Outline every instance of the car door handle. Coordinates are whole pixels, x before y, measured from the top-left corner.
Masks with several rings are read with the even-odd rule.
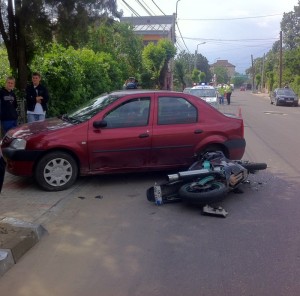
[[[199,129],[198,129],[194,131],[195,134],[199,134],[205,132],[203,130]]]
[[[139,137],[140,138],[144,138],[149,137],[149,134],[147,133],[142,133],[144,134],[140,134]]]

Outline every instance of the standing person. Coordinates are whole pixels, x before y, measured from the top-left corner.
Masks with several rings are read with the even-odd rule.
[[[225,89],[224,84],[221,84],[221,86],[218,90],[219,94],[219,104],[224,104]]]
[[[2,129],[4,134],[10,129],[17,126],[18,113],[17,112],[17,99],[15,94],[13,90],[15,86],[15,78],[11,76],[7,77],[5,85],[0,91],[0,109],[1,123]]]
[[[27,119],[28,123],[36,121],[41,121],[45,120],[46,112],[48,109],[47,104],[49,100],[49,97],[47,88],[41,84],[40,85],[41,77],[40,73],[36,72],[35,71],[32,75],[32,84],[28,86],[27,85],[26,91],[27,113]]]
[[[232,88],[230,84],[229,83],[226,87],[225,91],[226,93],[227,104],[230,105],[231,100]]]

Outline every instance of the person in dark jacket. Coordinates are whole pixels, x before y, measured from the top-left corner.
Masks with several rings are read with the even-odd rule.
[[[27,120],[30,124],[30,122],[38,121],[42,121],[45,119],[46,113],[48,109],[47,105],[49,100],[48,90],[47,89],[44,85],[40,84],[41,78],[41,77],[40,73],[36,72],[35,71],[32,75],[32,84],[28,85],[26,89],[27,116]]]
[[[13,90],[15,86],[15,78],[10,76],[11,77],[7,77],[5,85],[0,91],[0,109],[1,125],[3,133],[3,135],[10,129],[17,126],[18,113],[17,112],[17,99],[15,94]]]

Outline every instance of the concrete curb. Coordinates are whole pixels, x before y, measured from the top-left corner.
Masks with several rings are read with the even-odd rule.
[[[48,234],[47,230],[41,225],[27,222],[13,218],[7,217],[0,220],[0,277],[9,269],[20,260],[20,258],[40,240],[43,235]]]

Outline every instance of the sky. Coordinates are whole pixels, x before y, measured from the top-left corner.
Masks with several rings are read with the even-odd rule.
[[[264,55],[271,49],[274,42],[279,40],[280,28],[280,23],[283,17],[283,13],[294,11],[294,6],[298,6],[298,0],[205,0],[117,0],[118,9],[123,10],[124,16],[135,16],[125,3],[131,7],[141,16],[148,16],[147,10],[153,15],[171,15],[177,12],[176,41],[177,52],[184,51],[194,54],[197,48],[199,53],[208,59],[209,64],[212,64],[218,60],[226,60],[235,66],[238,73],[244,74],[246,69],[251,66],[251,56],[255,59]],[[146,7],[146,11],[142,6]]]

